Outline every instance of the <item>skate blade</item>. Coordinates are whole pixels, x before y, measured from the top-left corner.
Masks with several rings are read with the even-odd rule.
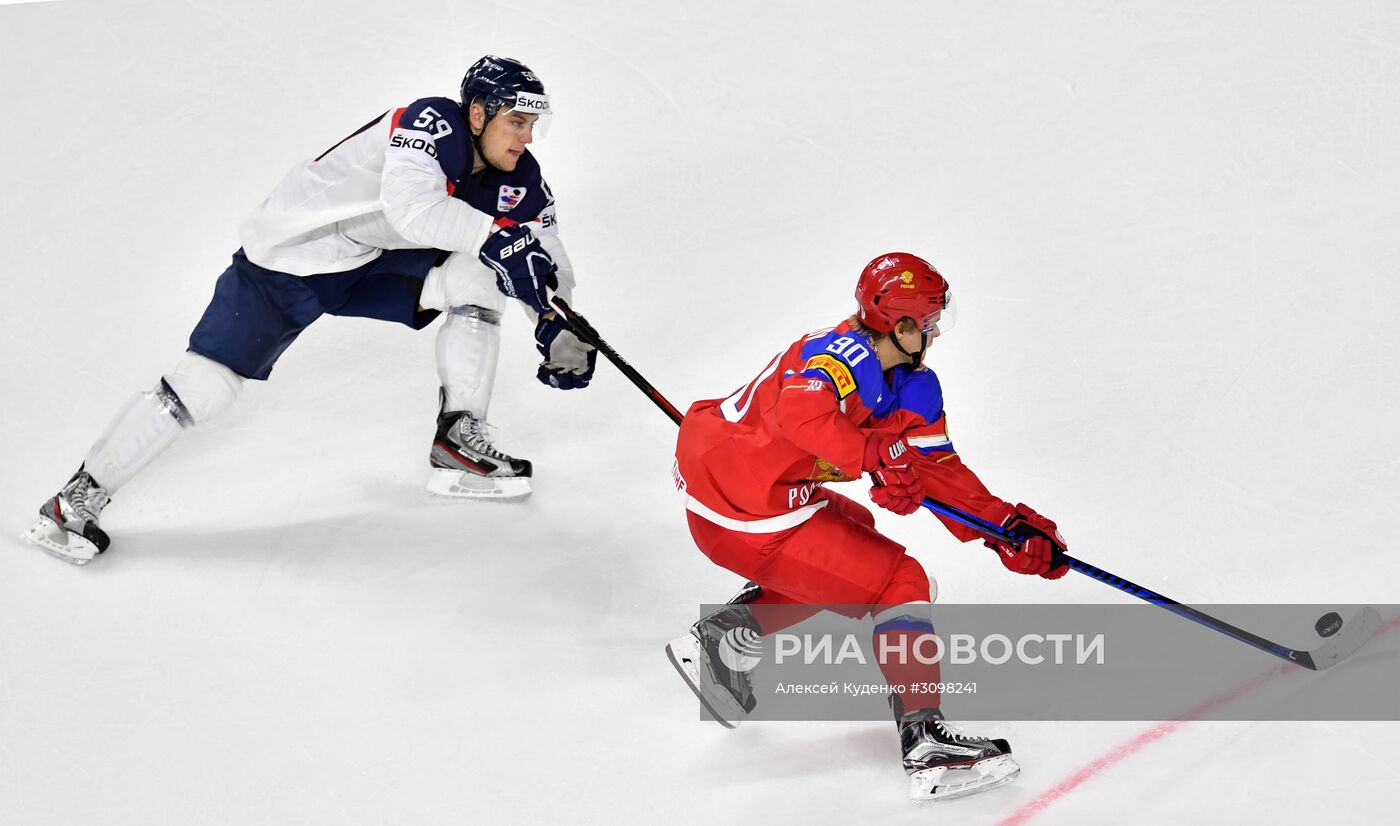
[[[531,492],[530,477],[516,477],[498,478],[484,477],[462,471],[443,468],[434,468],[425,487],[430,494],[447,498],[488,499],[510,499],[528,496]]]
[[[688,633],[682,637],[672,640],[666,647],[666,654],[671,663],[711,717],[725,728],[734,729],[738,727],[738,721],[747,715],[732,701],[727,703],[718,697],[709,695],[705,690],[700,666],[701,658],[699,644],[694,635]]]
[[[63,561],[80,566],[88,564],[98,553],[96,546],[85,538],[62,529],[57,523],[45,516],[40,516],[38,521],[22,536],[28,543]]]
[[[910,775],[910,800],[914,803],[939,802],[967,796],[991,790],[1011,782],[1020,774],[1020,768],[1010,754],[985,759],[969,766],[939,767],[918,771]]]

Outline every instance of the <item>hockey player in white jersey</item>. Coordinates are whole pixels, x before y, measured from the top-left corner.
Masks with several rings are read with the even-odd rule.
[[[528,148],[550,114],[549,99],[538,77],[519,61],[487,55],[471,66],[462,82],[460,100],[431,97],[385,112],[315,158],[295,166],[240,228],[241,248],[216,284],[213,298],[189,339],[188,350],[150,391],[134,395],[121,407],[68,483],[40,507],[40,519],[26,535],[30,542],[67,561],[84,565],[110,544],[98,521],[111,496],[188,428],[207,422],[233,404],[245,380],[266,380],[279,356],[311,322],[323,314],[375,318],[421,329],[444,313],[435,348],[441,385],[437,424],[429,453],[431,493],[472,498],[512,498],[530,492],[531,463],[499,451],[487,435],[486,421],[495,375],[503,310],[513,297],[534,316],[536,344],[543,357],[537,378],[560,390],[586,387],[597,357],[548,306],[549,291],[570,300],[575,277],[557,232],[554,198]]]

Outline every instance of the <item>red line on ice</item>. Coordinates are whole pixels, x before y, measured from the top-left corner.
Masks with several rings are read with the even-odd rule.
[[[1198,717],[1255,690],[1285,674],[1297,670],[1294,666],[1283,664],[1249,679],[1232,689],[1205,701],[1183,713],[1183,719],[1160,723],[1120,744],[1079,769],[1047,791],[1025,804],[997,826],[1019,826],[1025,823],[1108,768],[1130,757],[1148,745],[1168,735],[1182,727],[1193,718]],[[1386,622],[1379,628],[1375,637],[1400,628],[1400,615]]]

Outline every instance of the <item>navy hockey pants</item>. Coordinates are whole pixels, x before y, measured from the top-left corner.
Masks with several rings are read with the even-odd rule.
[[[234,254],[232,264],[217,280],[212,300],[189,338],[189,350],[222,363],[245,378],[266,380],[275,362],[305,328],[323,314],[369,318],[401,323],[420,330],[437,318],[437,310],[420,311],[417,305],[423,282],[431,268],[442,262],[449,253],[433,249],[387,250],[372,262],[346,272],[301,276],[265,269],[249,261],[241,249]]]

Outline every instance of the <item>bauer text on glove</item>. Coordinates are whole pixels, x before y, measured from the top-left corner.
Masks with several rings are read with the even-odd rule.
[[[547,290],[557,288],[556,266],[552,258],[526,224],[500,228],[486,239],[480,249],[478,258],[495,272],[498,289],[507,296],[518,299],[540,314],[550,312]]]

